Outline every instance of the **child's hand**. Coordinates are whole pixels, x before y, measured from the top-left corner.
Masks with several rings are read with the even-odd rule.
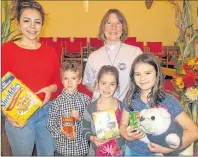
[[[92,142],[98,147],[107,142],[109,141],[107,140],[103,140],[99,139],[95,136],[91,136],[90,138],[91,142]]]
[[[144,137],[145,135],[142,131],[137,129],[137,130],[132,129],[130,126],[127,128],[127,140],[132,141],[140,139]]]
[[[71,116],[75,118],[76,120],[80,120],[80,115],[78,111],[73,108],[71,112]]]
[[[67,134],[66,133],[67,139],[72,140],[74,140],[76,137],[75,131],[73,131],[69,134]]]
[[[160,153],[166,154],[174,151],[174,149],[167,148],[151,142],[147,144],[148,147],[151,152]]]

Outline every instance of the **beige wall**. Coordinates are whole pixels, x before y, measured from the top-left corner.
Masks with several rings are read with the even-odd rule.
[[[173,6],[169,2],[165,1],[154,0],[153,4],[151,9],[146,9],[144,1],[89,1],[89,9],[86,13],[83,7],[83,1],[56,1],[39,1],[43,6],[47,15],[46,21],[41,36],[66,37],[96,37],[98,32],[100,22],[103,16],[108,9],[112,8],[116,8],[123,12],[126,17],[128,23],[129,31],[129,36],[136,36],[138,41],[162,41],[164,45],[173,45],[173,41],[176,40],[179,32],[174,23],[175,17],[175,12]],[[198,2],[192,0],[191,4],[192,6],[193,16],[196,17],[196,28],[198,28],[198,22],[196,12]]]

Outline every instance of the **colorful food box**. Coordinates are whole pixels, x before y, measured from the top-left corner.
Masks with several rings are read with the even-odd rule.
[[[120,134],[116,117],[114,109],[107,109],[109,110],[104,110],[92,113],[93,119],[95,126],[96,134],[98,138],[103,140],[116,138],[120,137]]]
[[[18,79],[10,72],[8,72],[3,76],[1,84],[1,92],[2,96],[1,105],[2,111],[9,116],[17,121],[19,125],[23,125],[31,116],[40,106],[42,103],[42,102],[29,88]]]
[[[140,112],[138,111],[132,111],[134,112],[130,112],[130,125],[132,129],[137,130],[139,128],[140,116]]]
[[[67,115],[62,115],[61,120],[61,132],[66,135],[75,135],[75,118],[73,117],[71,117]]]

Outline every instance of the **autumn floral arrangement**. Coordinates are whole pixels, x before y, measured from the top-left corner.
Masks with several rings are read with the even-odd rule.
[[[173,82],[174,82],[176,92],[179,94],[181,101],[181,105],[182,103],[183,107],[195,122],[198,122],[198,116],[197,118],[198,108],[198,58],[192,58],[194,59],[187,58],[185,61],[185,63],[183,63],[179,71],[175,77]],[[182,62],[182,60],[183,59],[179,58],[178,62]]]
[[[194,29],[194,26],[193,19],[191,11],[192,7],[189,0],[176,1],[170,0],[168,1],[174,6],[175,12],[175,24],[179,30],[179,36],[175,43],[174,44],[175,47],[179,47],[180,53],[179,55],[174,53],[173,58],[175,60],[176,66],[176,75],[173,80],[173,85],[174,83],[176,93],[177,93],[180,98],[180,101],[184,109],[194,121],[194,122],[198,124],[198,46],[198,31]],[[198,141],[197,141],[195,142],[194,143],[194,155],[198,155]]]

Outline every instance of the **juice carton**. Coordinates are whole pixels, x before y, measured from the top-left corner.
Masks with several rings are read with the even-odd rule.
[[[68,115],[62,115],[61,120],[61,132],[66,135],[75,135],[75,118]]]
[[[104,110],[92,113],[94,123],[97,137],[100,139],[111,139],[120,137],[120,134],[117,121],[116,119],[115,110],[113,109],[106,109],[108,110]]]
[[[140,116],[140,112],[138,111],[132,111],[134,112],[130,112],[130,125],[132,129],[137,130],[139,128]]]
[[[1,84],[1,92],[2,96],[1,105],[2,112],[9,115],[12,118],[16,120],[19,125],[23,125],[30,117],[40,106],[42,103],[42,102],[29,88],[18,79],[10,72],[8,72],[3,76]]]

